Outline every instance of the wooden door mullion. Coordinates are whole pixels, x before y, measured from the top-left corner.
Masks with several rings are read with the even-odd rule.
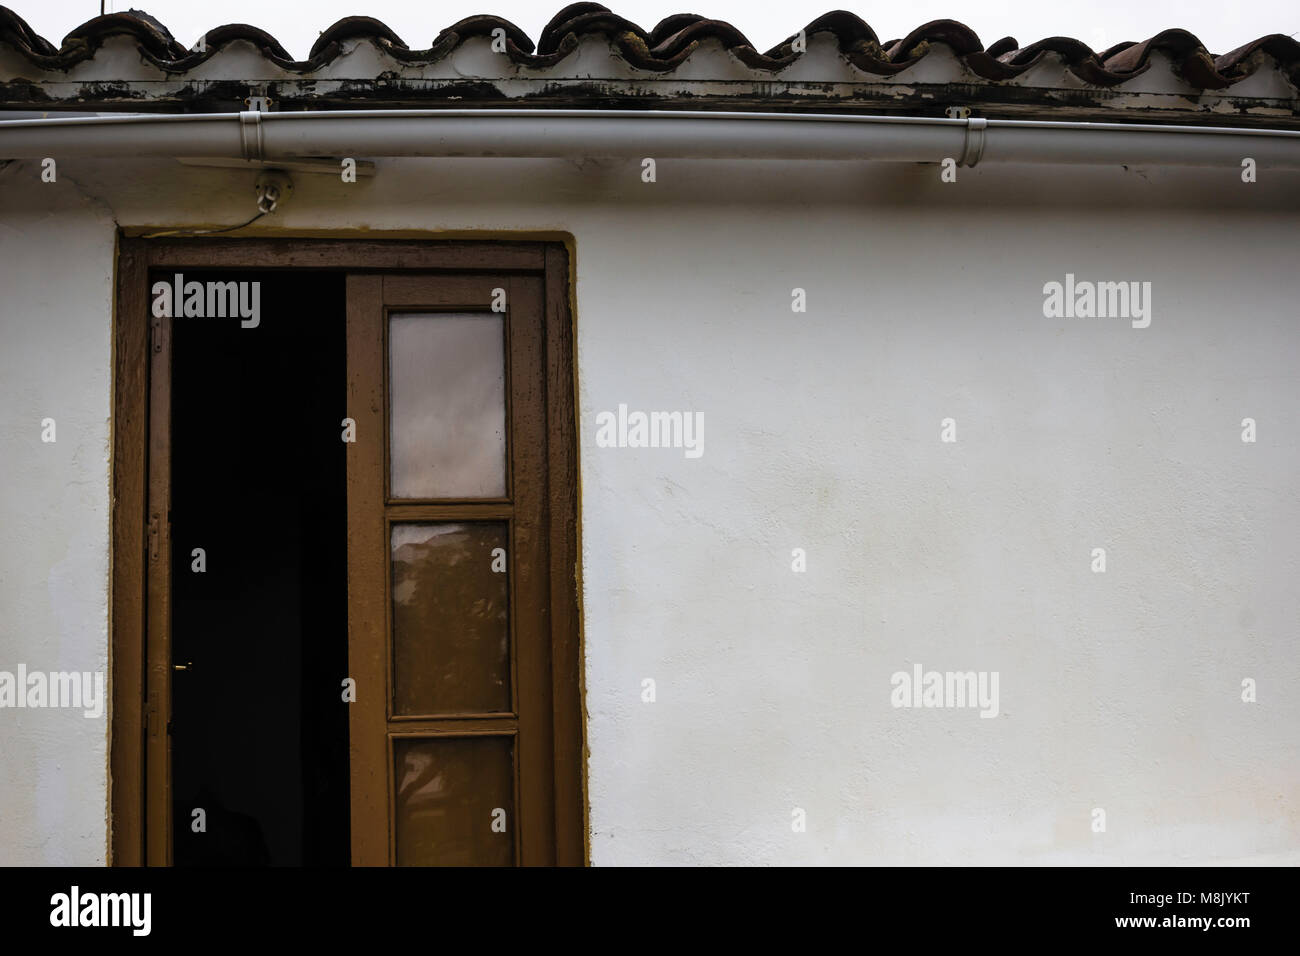
[[[515,476],[512,568],[516,605],[514,609],[520,725],[518,762],[520,857],[524,865],[549,865],[555,863],[554,834],[553,759],[551,727],[549,603],[545,511],[546,454],[545,355],[542,284],[537,277],[513,277],[509,284],[508,311],[511,330],[511,402]]]
[[[146,803],[147,807],[146,860],[149,865],[164,866],[172,863],[171,751],[170,740],[171,697],[171,414],[172,318],[153,317],[150,329],[150,362],[149,483],[146,536],[148,586],[146,636]]]
[[[349,705],[352,859],[354,865],[381,866],[390,863],[387,721],[388,711],[388,613],[386,587],[388,545],[384,515],[385,480],[384,381],[382,277],[366,274],[347,277],[347,416],[356,423],[356,440],[347,446],[348,570],[348,676],[355,682],[356,700]]]

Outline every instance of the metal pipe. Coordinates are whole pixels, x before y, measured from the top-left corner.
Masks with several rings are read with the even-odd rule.
[[[1064,164],[1143,164],[1238,167],[1249,156],[1261,168],[1300,168],[1300,131],[1164,125],[809,114],[721,112],[478,109],[196,114],[142,114],[0,121],[0,157],[12,159],[74,156],[103,158],[226,157],[268,161],[323,157],[670,157],[700,159],[853,160],[897,162],[1010,162]]]

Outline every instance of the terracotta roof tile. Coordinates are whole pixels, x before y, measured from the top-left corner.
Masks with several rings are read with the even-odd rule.
[[[565,70],[564,64],[582,44],[598,38],[633,71],[668,78],[693,56],[717,56],[719,48],[754,73],[754,83],[740,108],[758,108],[764,77],[775,78],[808,56],[815,38],[830,39],[843,62],[858,72],[845,77],[827,75],[825,83],[882,84],[930,59],[941,49],[961,67],[966,98],[1006,104],[1011,108],[1081,106],[1077,92],[1118,90],[1159,63],[1163,71],[1154,91],[1180,97],[1228,90],[1260,72],[1273,77],[1270,96],[1260,99],[1256,91],[1218,112],[1243,114],[1255,108],[1300,118],[1300,43],[1282,34],[1268,35],[1216,57],[1190,32],[1172,28],[1142,42],[1122,42],[1098,53],[1079,40],[1055,36],[1023,46],[1008,36],[985,47],[972,29],[951,19],[926,23],[900,39],[882,43],[867,22],[842,9],[819,16],[803,29],[807,49],[796,51],[795,34],[768,51],[760,53],[739,29],[728,23],[692,14],[670,15],[648,31],[595,2],[564,6],[545,27],[536,44],[516,25],[493,15],[470,16],[441,31],[427,48],[413,48],[383,23],[370,17],[348,17],[327,28],[313,45],[306,60],[295,61],[273,36],[249,24],[227,24],[208,31],[202,52],[185,49],[155,18],[136,10],[93,18],[71,31],[57,47],[35,33],[13,10],[0,5],[0,65],[6,48],[17,53],[30,67],[0,74],[0,106],[12,107],[60,98],[50,92],[58,81],[77,85],[76,66],[92,58],[114,37],[130,37],[144,62],[171,81],[182,80],[237,41],[254,46],[268,65],[269,79],[316,80],[360,43],[368,43],[397,64],[394,105],[466,99],[445,76],[432,83],[428,71],[455,55],[463,44],[501,30],[506,39],[500,76],[464,80],[489,99],[493,79],[510,79],[530,71]],[[569,84],[564,105],[629,99],[609,84],[579,89],[576,76],[562,76]],[[384,99],[379,88],[364,89],[381,77],[352,77],[351,100]],[[128,76],[121,85],[126,99],[167,99],[144,86],[132,87]],[[1022,77],[1046,63],[1059,79],[1020,83]],[[110,100],[101,88],[64,94],[69,101]],[[208,85],[262,79],[245,76],[212,77],[210,70],[202,75]],[[861,109],[873,105],[870,97],[849,95],[842,106]],[[816,98],[799,99],[795,88],[790,105],[813,109]],[[306,94],[286,97],[300,108],[314,105]],[[1094,94],[1091,101],[1099,109],[1115,106]],[[661,105],[653,92],[645,97],[647,105]],[[341,94],[318,105],[338,106]],[[714,107],[721,95],[698,101]],[[871,88],[888,99],[888,88]],[[693,64],[693,76],[708,71]],[[1151,82],[1139,92],[1152,94]],[[999,89],[1019,82],[1017,90]]]

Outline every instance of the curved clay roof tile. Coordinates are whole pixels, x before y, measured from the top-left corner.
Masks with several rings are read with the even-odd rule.
[[[465,40],[504,30],[510,61],[536,68],[557,64],[575,50],[581,37],[600,35],[629,63],[639,69],[664,73],[675,69],[707,39],[715,40],[752,69],[777,72],[803,53],[794,51],[792,36],[764,54],[756,51],[746,36],[730,23],[692,14],[673,14],[648,31],[597,3],[582,2],[563,7],[544,27],[537,45],[516,25],[497,16],[471,16],[441,31],[427,50],[412,50],[380,20],[364,16],[341,19],[320,34],[305,61],[295,61],[271,34],[246,24],[229,24],[207,31],[205,52],[184,49],[163,25],[142,11],[109,14],[89,20],[70,32],[58,48],[35,33],[13,10],[0,5],[0,42],[43,70],[64,70],[94,55],[108,37],[126,35],[134,39],[143,57],[169,72],[182,73],[211,57],[222,45],[239,40],[254,44],[268,61],[293,72],[308,73],[335,60],[347,40],[369,40],[403,63],[428,64],[448,56]],[[1076,38],[1050,37],[1020,48],[1014,38],[1004,37],[985,49],[974,31],[955,20],[937,20],[922,25],[903,38],[883,44],[869,25],[850,12],[836,9],[813,20],[803,31],[805,38],[821,32],[834,35],[840,53],[859,70],[878,77],[901,73],[942,44],[972,73],[992,83],[1013,78],[1031,68],[1049,53],[1059,57],[1069,71],[1087,83],[1111,88],[1147,71],[1156,50],[1171,60],[1180,77],[1201,90],[1221,90],[1263,67],[1277,69],[1294,86],[1300,87],[1300,42],[1279,34],[1267,35],[1215,58],[1193,33],[1178,29],[1166,30],[1141,43],[1123,42],[1098,53]]]
[[[341,19],[326,29],[312,46],[308,56],[308,61],[315,61],[331,44],[354,38],[366,38],[383,41],[387,45],[404,50],[408,47],[397,34],[381,21],[370,17],[356,16]]]

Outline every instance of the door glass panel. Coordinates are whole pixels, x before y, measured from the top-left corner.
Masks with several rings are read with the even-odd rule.
[[[515,821],[513,794],[512,737],[483,735],[471,737],[395,738],[393,743],[396,796],[396,860],[398,865],[431,866],[513,866]]]
[[[391,493],[394,498],[491,498],[506,496],[506,405],[504,316],[500,314],[394,313],[389,320]]]
[[[507,555],[508,527],[505,521],[461,523],[395,523],[391,530],[394,714],[416,715],[511,712]]]

